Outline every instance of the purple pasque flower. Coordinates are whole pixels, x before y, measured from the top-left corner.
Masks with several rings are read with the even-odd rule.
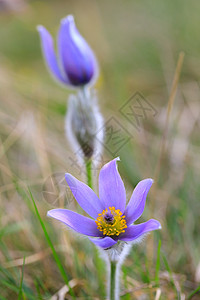
[[[58,34],[58,59],[56,56],[54,49],[54,45],[53,40],[49,32],[41,25],[37,27],[40,35],[43,54],[48,68],[53,76],[60,82],[72,88],[80,87],[89,84],[93,84],[96,79],[98,75],[98,68],[96,59],[94,54],[92,50],[85,40],[80,34],[76,28],[73,16],[70,15],[65,18],[61,20],[60,28]]]
[[[67,173],[65,176],[67,182],[74,196],[81,207],[91,218],[86,217],[67,209],[55,209],[48,211],[47,215],[62,222],[77,232],[82,234],[88,236],[91,241],[98,246],[104,249],[112,247],[119,241],[124,241],[126,242],[138,240],[142,236],[152,230],[160,229],[161,227],[160,223],[155,219],[151,219],[146,222],[135,225],[132,224],[142,215],[145,205],[146,197],[153,182],[153,179],[147,179],[140,181],[134,190],[128,205],[126,207],[126,194],[124,185],[117,168],[117,161],[120,158],[116,158],[105,165],[101,170],[99,176],[99,198],[88,186]]]

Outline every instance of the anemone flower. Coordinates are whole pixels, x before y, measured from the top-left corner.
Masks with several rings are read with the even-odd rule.
[[[135,225],[133,223],[142,215],[145,205],[147,194],[153,182],[150,178],[140,181],[134,190],[127,206],[126,205],[126,194],[124,185],[117,168],[117,161],[120,158],[115,158],[115,159],[106,164],[101,170],[99,176],[99,198],[88,186],[71,175],[67,173],[65,176],[67,182],[76,200],[82,208],[91,218],[86,217],[67,209],[55,209],[48,211],[47,215],[60,221],[75,231],[86,236],[96,245],[104,249],[112,248],[118,241],[131,242],[139,239],[148,232],[161,228],[160,224],[156,219],[151,219],[143,223]]]
[[[40,25],[37,28],[39,32],[41,40],[41,45],[45,61],[50,72],[54,77],[55,79],[71,88],[75,88],[87,85],[93,84],[96,79],[98,75],[98,71],[97,62],[94,54],[92,50],[85,40],[80,34],[77,29],[75,25],[73,16],[70,15],[65,18],[61,20],[60,28],[58,34],[58,59],[55,53],[53,40],[50,34],[47,29]]]

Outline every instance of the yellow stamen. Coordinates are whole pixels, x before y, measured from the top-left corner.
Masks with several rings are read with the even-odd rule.
[[[104,235],[110,236],[114,235],[118,236],[121,232],[122,233],[126,231],[123,229],[127,228],[125,217],[119,209],[115,209],[115,207],[109,207],[109,211],[108,209],[102,210],[104,211],[100,214],[98,214],[98,217],[95,222],[96,222],[97,226],[98,229],[103,232]],[[106,217],[108,213],[112,220],[108,220]]]

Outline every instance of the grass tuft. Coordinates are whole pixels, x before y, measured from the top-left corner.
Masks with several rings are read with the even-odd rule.
[[[36,215],[39,221],[42,228],[47,241],[50,247],[54,258],[60,272],[62,276],[64,281],[68,287],[69,289],[70,294],[73,298],[75,300],[75,296],[74,293],[69,284],[69,281],[67,275],[63,266],[57,253],[55,249],[47,232],[46,228],[37,208],[35,201],[31,192],[29,188],[29,191],[31,199],[32,200]]]
[[[160,263],[160,259],[161,245],[161,241],[160,239],[158,243],[157,254],[156,266],[155,275],[155,281],[157,288],[159,285],[159,279]]]

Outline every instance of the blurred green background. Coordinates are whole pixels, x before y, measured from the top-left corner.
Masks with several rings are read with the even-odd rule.
[[[54,207],[67,207],[78,210],[76,205],[68,191],[68,197],[61,197],[55,204],[43,192],[52,191],[48,181],[52,174],[63,174],[67,171],[85,182],[83,167],[72,164],[76,157],[65,136],[64,125],[69,91],[55,83],[48,73],[43,60],[36,26],[41,23],[51,32],[55,40],[61,18],[73,13],[79,31],[86,39],[97,55],[100,67],[100,75],[95,87],[98,91],[99,104],[106,122],[112,116],[125,130],[120,133],[124,139],[131,137],[127,143],[116,152],[105,149],[102,159],[106,161],[120,155],[119,168],[127,190],[127,200],[138,181],[146,177],[154,177],[160,161],[161,162],[155,186],[149,195],[144,213],[140,221],[154,217],[160,221],[163,227],[162,231],[153,233],[141,244],[133,247],[122,268],[122,280],[121,299],[200,299],[198,288],[200,281],[200,241],[199,237],[200,195],[200,92],[199,78],[200,72],[200,39],[199,35],[200,21],[200,2],[192,0],[158,1],[81,0],[71,1],[52,0],[46,1],[0,0],[0,200],[0,299],[73,299],[66,288],[63,298],[55,296],[65,284],[34,209],[27,187],[30,187],[41,217],[73,288],[75,299],[105,299],[106,291],[105,264],[99,257],[97,251],[89,241],[64,229],[60,223],[46,218],[46,211]],[[158,112],[155,116],[151,111],[146,117],[141,117],[139,131],[120,112],[120,108],[137,92],[141,93],[150,105]],[[165,149],[161,151],[169,98],[178,58],[181,51],[185,53],[184,60],[173,108],[170,114],[167,134],[164,141]],[[99,166],[94,168],[94,181],[97,185],[97,174],[104,161]],[[161,252],[157,251],[158,240],[161,240]]]

